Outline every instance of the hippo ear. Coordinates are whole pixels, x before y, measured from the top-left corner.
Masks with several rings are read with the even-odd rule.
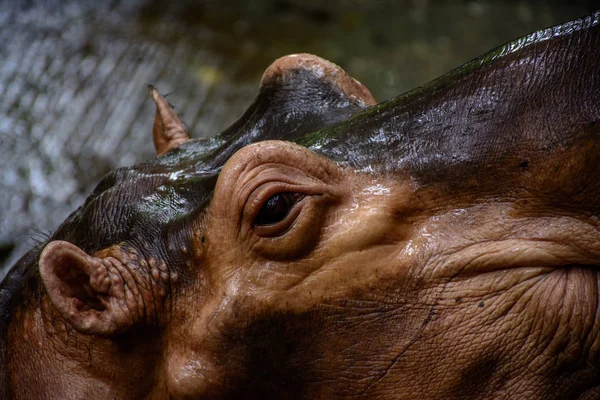
[[[39,271],[49,297],[52,303],[63,318],[79,332],[89,334],[97,334],[107,336],[122,332],[132,325],[132,320],[127,310],[130,304],[125,304],[127,300],[124,294],[122,278],[111,273],[112,261],[102,259],[90,256],[78,247],[67,242],[61,241],[53,241],[46,246],[42,252],[39,261]]]
[[[312,100],[318,103],[312,105],[313,109],[316,105],[342,108],[351,106],[362,107],[377,104],[369,90],[357,80],[348,75],[344,70],[335,64],[316,56],[309,54],[296,54],[281,57],[271,64],[264,73],[260,83],[261,92],[272,90],[279,91],[292,102]]]
[[[177,115],[167,101],[151,84],[149,88],[151,96],[156,104],[156,114],[153,129],[153,139],[157,155],[159,156],[176,146],[189,140],[189,137],[183,124]]]
[[[315,131],[348,118],[353,114],[375,104],[375,100],[367,88],[349,75],[340,67],[326,60],[310,54],[296,54],[280,58],[267,68],[261,80],[258,96],[242,117],[221,135],[221,139],[228,140],[233,137],[240,138],[239,144],[230,150],[234,151],[244,145],[258,141],[274,139],[292,141],[306,133]]]

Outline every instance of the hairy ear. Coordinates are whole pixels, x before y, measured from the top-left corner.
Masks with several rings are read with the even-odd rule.
[[[108,336],[124,331],[132,325],[133,321],[125,296],[123,280],[119,274],[115,272],[114,260],[103,259],[90,256],[78,247],[65,241],[53,241],[46,246],[42,252],[39,261],[39,271],[47,292],[52,303],[64,319],[78,331],[82,333]]]

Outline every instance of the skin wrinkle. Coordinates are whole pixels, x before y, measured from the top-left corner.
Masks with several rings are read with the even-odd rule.
[[[593,323],[587,323],[582,327],[577,324],[580,320],[596,321],[596,319],[591,319],[585,315],[588,311],[590,307],[581,309],[580,304],[576,302],[572,302],[572,308],[578,308],[582,312],[577,314],[571,313],[568,314],[569,318],[569,325],[573,326],[577,329],[582,329],[582,332],[576,335],[571,331],[571,336],[578,336],[582,338],[583,342],[577,342],[571,341],[579,351],[575,353],[574,358],[578,360],[582,360],[585,359],[585,355],[591,353],[588,342],[590,337],[589,335],[594,325]],[[581,293],[582,298],[598,298],[597,290],[598,284],[598,274],[596,270],[591,275],[597,279],[592,284],[593,288],[589,288],[589,280],[586,279],[586,285],[583,286],[584,292]],[[591,273],[587,270],[576,270],[568,270],[567,273],[580,275],[584,274],[588,275]],[[591,305],[592,310],[591,314],[596,315],[598,303]],[[575,276],[573,288],[577,289],[581,285],[578,285],[576,279],[579,277]],[[591,296],[587,295],[588,288],[592,291]],[[579,278],[580,280],[586,278],[584,276]],[[580,317],[581,314],[581,318],[573,318],[576,317]],[[565,295],[565,302],[567,297]]]
[[[160,326],[160,321],[157,317],[164,308],[162,304],[170,291],[165,291],[160,296],[157,292],[161,286],[160,279],[165,280],[162,276],[165,273],[159,273],[159,280],[153,281],[152,275],[150,271],[158,271],[159,269],[154,259],[150,258],[147,264],[151,268],[142,276],[140,275],[142,263],[142,260],[135,261],[130,265],[130,253],[123,245],[112,254],[120,258],[109,259],[121,277],[121,281],[125,283],[126,292],[131,295],[130,301],[126,302],[128,313],[137,312],[139,322],[144,320],[147,325]],[[147,293],[150,298],[146,300],[141,292]],[[154,305],[149,312],[148,300]],[[135,283],[132,287],[126,283],[131,281]],[[123,276],[124,272],[128,276]],[[170,282],[170,278],[165,281]]]
[[[581,285],[573,285],[575,279],[579,278],[573,275],[578,273],[572,268],[568,268],[563,273],[565,277],[562,290],[563,296],[561,299],[560,305],[562,313],[559,313],[561,322],[564,320],[564,324],[560,323],[558,327],[554,327],[554,331],[557,332],[560,330],[560,326],[570,326],[573,328],[569,331],[565,331],[565,338],[563,339],[566,343],[560,346],[559,354],[563,354],[572,341],[566,336],[571,336],[578,327],[572,324],[573,320],[572,318],[576,311],[575,309],[577,305],[570,301],[568,295],[570,290],[578,291]],[[560,361],[560,357],[559,359],[554,361]]]
[[[469,246],[479,246],[483,243],[493,243],[498,241],[498,239],[493,239],[491,240],[485,240],[480,243],[469,244],[467,247],[459,248],[458,250],[455,248],[444,249],[437,258],[444,259],[444,257],[453,256],[467,250],[468,253]],[[536,241],[543,245],[546,241],[549,245],[552,243],[564,239],[541,238],[531,238],[523,237],[521,238],[512,236],[500,240],[510,241],[525,240]],[[589,247],[584,252],[588,254],[579,254],[576,259],[571,260],[570,263],[584,263],[587,255],[591,259],[595,259],[597,256],[597,252],[593,252]],[[569,246],[579,249],[583,246],[579,244],[583,242],[579,239],[575,241],[570,240]],[[510,227],[506,227],[506,231],[509,232],[516,230]],[[481,251],[480,255],[486,254],[486,251]],[[523,228],[517,228],[517,232]],[[563,263],[567,263],[565,259]],[[554,256],[558,256],[555,253]]]
[[[172,319],[173,301],[173,292],[172,281],[176,282],[179,280],[177,272],[171,272],[171,275],[167,282],[168,287],[165,300],[163,304],[167,304],[168,302],[168,308],[166,307],[163,308],[168,309],[167,314],[169,319],[168,323],[171,323]],[[159,324],[157,318],[157,328]],[[156,297],[154,300],[156,301]]]
[[[530,337],[530,334],[526,333],[522,335],[524,336],[522,337],[528,338],[526,337]]]
[[[435,303],[430,308],[430,310],[426,318],[423,322],[419,330],[414,334],[412,339],[409,342],[391,361],[379,375],[369,382],[359,395],[359,397],[363,397],[367,395],[367,392],[373,388],[381,381],[385,378],[399,361],[420,338],[423,333],[435,314],[435,310],[438,304],[439,298],[441,298],[446,286],[444,286]]]
[[[159,311],[159,308],[157,299],[157,295],[155,289],[155,285],[159,284],[158,280],[153,279],[153,277],[149,276],[150,281],[149,290],[151,299],[153,306],[153,308],[158,315]],[[159,326],[159,320],[157,317],[154,321],[154,325],[158,328]],[[146,324],[150,324],[150,321],[146,320]]]
[[[594,341],[589,345],[592,349],[591,353],[593,362],[596,364],[597,368],[600,368],[600,357],[598,357],[599,353],[598,348],[600,348],[600,339],[599,341],[600,336],[598,333],[599,328],[596,324],[592,324],[590,333],[596,330],[596,335],[591,334],[587,336],[590,338],[594,338],[595,342]],[[596,280],[596,303],[594,309],[594,321],[599,321],[600,297],[600,283]],[[594,352],[594,344],[597,349]],[[596,274],[599,275],[598,271]]]
[[[261,181],[255,183],[253,178],[258,174],[273,165],[279,165],[276,163],[259,164],[258,166],[254,165],[257,160],[261,160],[261,158],[256,156],[259,148],[254,146],[252,155],[246,154],[246,158],[248,156],[251,162],[245,163],[245,159],[240,160],[238,164],[245,165],[242,171],[237,171],[226,178],[230,181],[237,182],[241,180],[242,182],[246,183],[246,185],[234,186],[236,192],[247,192],[246,186],[252,187]],[[242,224],[243,214],[240,214],[238,224],[240,227]],[[246,199],[247,195],[241,196],[233,196],[235,198]],[[248,153],[251,151],[247,150]]]
[[[129,285],[130,279],[135,280],[134,276],[128,268],[122,262],[112,259],[106,260],[112,263],[113,268],[120,277],[120,282],[123,288],[123,301],[119,303],[123,314],[133,316],[137,313],[137,319],[134,320],[135,322],[144,320],[145,310],[145,305],[141,299],[136,296],[134,292],[136,285]],[[132,304],[137,303],[135,306]],[[126,272],[127,276],[124,276]]]
[[[527,349],[530,347],[525,343],[532,338],[541,338],[541,335],[532,335],[532,332],[543,331],[544,320],[540,318],[536,318],[535,315],[530,316],[533,320],[529,326],[529,330],[522,335],[525,342],[520,347]],[[538,370],[543,367],[544,364],[534,364],[532,359],[532,362],[526,364],[526,370],[535,375]],[[533,298],[540,297],[537,293],[534,293],[520,299],[519,302],[526,301],[528,305]],[[532,289],[537,292],[541,290],[548,289],[547,285],[544,285],[542,281]],[[536,343],[536,348],[540,345],[549,346],[548,342],[544,343]],[[550,360],[546,359],[541,362],[547,362]],[[546,354],[542,350],[539,354]],[[551,277],[547,275],[546,280],[547,280]],[[541,323],[543,327],[539,327]],[[526,305],[524,308],[528,308]],[[541,357],[537,357],[539,360]]]
[[[386,318],[393,317],[394,313],[405,309],[405,306],[398,306],[385,311],[386,312],[379,311],[377,319],[385,320]],[[326,335],[331,333],[335,333],[335,329],[339,328],[333,325],[322,329],[317,333],[315,333],[314,337],[315,341],[320,336]],[[364,319],[365,315],[372,315],[376,313],[370,313],[368,314],[361,314],[355,317],[356,319],[354,324],[351,323],[346,326],[350,329],[354,327],[358,327]],[[332,304],[327,304],[327,307],[330,308]],[[367,380],[367,378],[364,379]]]
[[[536,326],[536,330],[541,332],[544,334],[539,339],[552,338],[551,340],[547,340],[542,343],[534,343],[537,345],[543,345],[543,353],[554,353],[551,350],[554,340],[562,341],[562,338],[558,336],[560,329],[560,324],[551,324],[548,326],[543,319],[537,317],[538,326]],[[558,299],[557,303],[553,304],[558,310],[557,314],[562,314],[565,310],[565,302],[564,297],[566,293],[565,289],[566,287],[566,283],[562,283],[560,290],[560,296],[557,297]],[[540,298],[548,298],[548,294],[549,288],[541,284],[538,288],[539,293],[537,297]],[[560,271],[561,275],[568,278],[568,272]],[[544,363],[549,363],[553,360],[547,359]],[[563,353],[564,349],[561,349],[559,354]]]
[[[159,312],[159,308],[157,299],[157,295],[155,289],[155,285],[159,284],[158,280],[159,276],[155,276],[157,271],[156,267],[151,267],[151,271],[149,276],[147,277],[149,278],[151,283],[149,284],[150,293],[155,312],[158,314]],[[158,329],[159,325],[159,320],[157,317],[154,322],[155,325]],[[146,321],[147,325],[150,321]],[[154,284],[152,284],[153,281]]]
[[[585,353],[593,354],[594,341],[597,340],[597,335],[593,335],[595,324],[589,324],[581,335],[585,338],[584,346],[582,346],[581,352],[579,356],[580,359],[585,359]],[[597,279],[594,283],[592,290],[593,292],[591,296],[585,296],[586,298],[595,299],[595,303],[592,307],[592,321],[598,321],[598,310],[600,306],[599,298],[600,292],[598,282],[598,272],[595,273]],[[597,368],[600,368],[600,363],[596,358],[595,364]],[[591,357],[592,361],[595,358]]]

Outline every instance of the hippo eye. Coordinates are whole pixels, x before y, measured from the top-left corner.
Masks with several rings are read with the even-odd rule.
[[[293,207],[300,199],[302,195],[295,193],[278,193],[269,198],[263,205],[257,215],[254,222],[255,226],[268,225],[272,225],[282,221],[287,217]]]

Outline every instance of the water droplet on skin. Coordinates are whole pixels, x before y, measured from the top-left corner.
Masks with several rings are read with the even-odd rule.
[[[390,189],[386,187],[381,184],[377,184],[363,189],[363,193],[369,194],[372,195],[389,195],[390,193]]]

